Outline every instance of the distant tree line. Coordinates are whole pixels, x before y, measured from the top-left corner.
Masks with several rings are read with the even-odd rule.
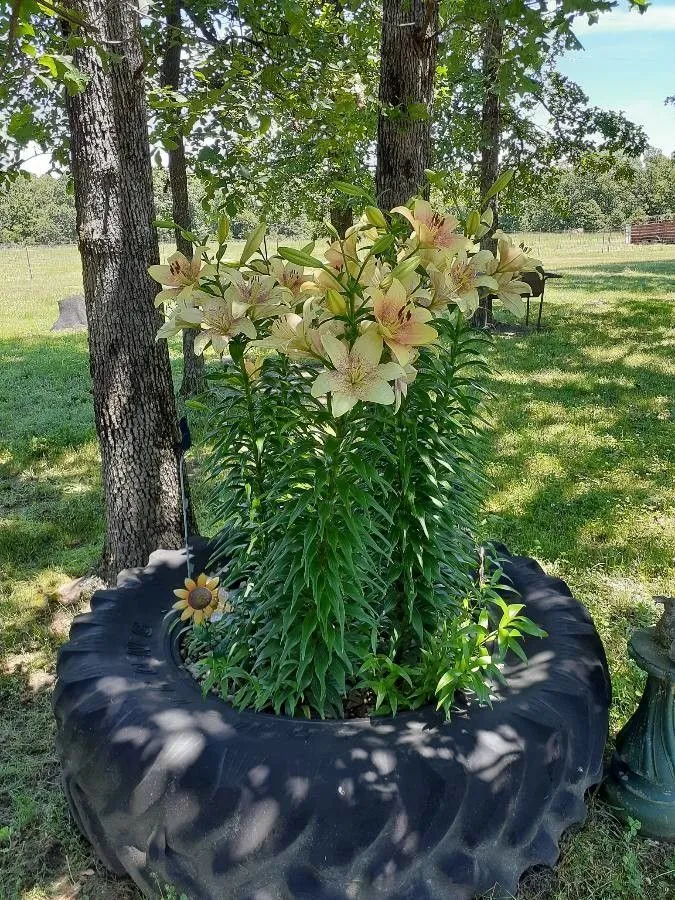
[[[67,177],[55,178],[46,175],[41,177],[21,177],[7,185],[0,196],[0,243],[39,244],[71,243],[75,241],[75,216],[74,199],[67,186]]]
[[[69,244],[76,242],[74,197],[67,176],[55,177],[50,175],[32,176],[24,175],[4,184],[0,196],[0,244]],[[210,201],[203,204],[204,190],[200,181],[193,175],[188,180],[188,196],[193,227],[196,233],[203,233],[213,229],[212,215],[206,210],[214,210],[216,204]],[[156,215],[159,220],[172,218],[172,202],[168,175],[165,169],[155,168],[152,173]],[[271,230],[285,236],[306,235],[311,232],[311,224],[303,218],[297,220],[285,219],[271,224]],[[241,238],[259,221],[255,210],[243,208],[233,218],[231,230],[233,238]],[[160,232],[161,240],[173,241],[172,229]]]
[[[580,229],[587,231],[621,230],[627,222],[644,220],[652,216],[675,216],[675,155],[668,157],[659,151],[651,149],[635,160],[620,156],[609,159],[601,154],[591,154],[574,167],[555,168],[542,180],[540,189],[512,207],[512,214],[503,216],[502,223],[505,228],[516,231],[557,231]]]
[[[591,154],[574,166],[553,168],[534,195],[529,185],[525,199],[519,199],[516,185],[511,198],[511,210],[502,217],[502,226],[511,231],[560,231],[576,229],[587,231],[620,230],[629,221],[640,221],[652,216],[675,216],[675,156],[669,157],[656,150],[650,150],[638,159]],[[39,177],[21,177],[6,185],[0,199],[0,243],[57,244],[72,243],[76,240],[74,200],[65,176],[58,178],[44,175]],[[198,177],[189,176],[188,190],[193,226],[198,234],[213,228],[209,213],[203,207],[214,208],[212,203],[203,204],[204,190]],[[171,195],[166,169],[155,168],[153,174],[157,219],[171,219]],[[281,236],[310,235],[318,224],[303,217],[295,219],[281,217],[273,226]],[[232,236],[238,239],[258,222],[256,210],[243,208],[232,221]],[[171,240],[168,230],[161,237]]]

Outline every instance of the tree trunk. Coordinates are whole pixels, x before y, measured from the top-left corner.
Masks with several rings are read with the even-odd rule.
[[[167,345],[154,339],[162,320],[153,303],[157,288],[146,272],[149,265],[159,261],[157,234],[153,227],[154,209],[138,12],[131,3],[107,3],[103,0],[76,0],[71,8],[97,29],[94,37],[116,54],[102,63],[93,41],[76,46],[74,64],[89,78],[85,91],[67,99],[78,232],[89,333],[90,367],[93,384],[94,412],[101,453],[106,526],[101,575],[110,583],[122,568],[147,564],[148,554],[158,547],[175,548],[182,544],[182,508],[179,485],[179,435]]]
[[[425,171],[428,167],[438,34],[438,0],[383,0],[383,20],[382,27],[377,148],[376,191],[379,204],[386,209],[406,203],[411,196],[425,192]]]
[[[330,210],[330,220],[332,225],[337,231],[341,238],[344,238],[346,232],[354,223],[352,207],[346,207],[332,206]]]
[[[495,10],[491,10],[483,29],[483,51],[482,66],[483,100],[480,140],[481,154],[479,190],[482,199],[494,183],[499,175],[499,155],[501,136],[500,72],[502,60],[503,42],[503,27]],[[481,240],[481,248],[496,252],[497,243],[493,235],[498,226],[498,198],[494,197],[486,204],[482,204],[482,212],[491,205],[494,214],[493,227]],[[474,318],[474,324],[485,327],[493,323],[492,296],[482,299]]]
[[[169,176],[172,195],[172,210],[174,222],[184,230],[190,230],[192,226],[189,203],[184,138],[178,123],[174,136],[176,147],[168,150],[169,164]],[[182,40],[180,8],[180,0],[167,0],[166,11],[167,41],[161,69],[161,84],[174,90],[178,90],[180,86],[180,75]],[[194,343],[196,332],[187,328],[183,333],[183,375],[179,393],[182,398],[190,397],[203,392],[206,386],[205,381],[203,356],[194,354]],[[175,234],[177,249],[191,260],[193,251],[192,244],[184,238],[177,227]]]

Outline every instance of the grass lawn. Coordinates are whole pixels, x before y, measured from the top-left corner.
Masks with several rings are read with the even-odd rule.
[[[643,683],[641,673],[626,659],[626,638],[633,627],[655,621],[654,594],[675,594],[675,247],[624,247],[616,237],[607,253],[599,241],[530,236],[525,237],[549,268],[566,273],[564,280],[548,285],[543,332],[498,336],[494,343],[494,452],[489,471],[494,485],[484,529],[516,550],[533,555],[551,572],[565,578],[592,613],[607,648],[614,684],[612,736],[635,707]],[[72,248],[0,250],[0,709],[0,900],[84,899],[127,900],[140,897],[131,884],[108,877],[72,826],[59,785],[50,702],[56,648],[65,639],[74,608],[58,596],[59,585],[92,569],[101,547],[101,498],[85,335],[50,335],[60,297],[81,288],[78,257]],[[565,838],[561,862],[555,872],[543,869],[527,875],[518,896],[524,900],[654,900],[675,895],[675,855],[673,848],[642,840],[614,820],[602,803],[593,803],[587,825]]]

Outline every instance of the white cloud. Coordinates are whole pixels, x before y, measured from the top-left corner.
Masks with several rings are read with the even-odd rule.
[[[597,34],[611,32],[632,32],[637,33],[675,31],[675,6],[660,7],[650,6],[645,13],[641,14],[636,10],[615,10],[601,15],[597,24],[589,26],[586,19],[580,20],[575,24],[574,29],[577,34]]]

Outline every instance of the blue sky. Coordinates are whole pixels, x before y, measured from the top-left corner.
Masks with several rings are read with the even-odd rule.
[[[651,144],[669,154],[675,152],[675,107],[664,105],[665,97],[675,94],[675,0],[654,0],[643,15],[628,9],[628,0],[622,0],[620,7],[600,17],[598,24],[591,26],[580,23],[574,29],[585,49],[565,54],[559,65],[561,71],[580,85],[595,105],[624,111],[629,118],[645,128]]]

